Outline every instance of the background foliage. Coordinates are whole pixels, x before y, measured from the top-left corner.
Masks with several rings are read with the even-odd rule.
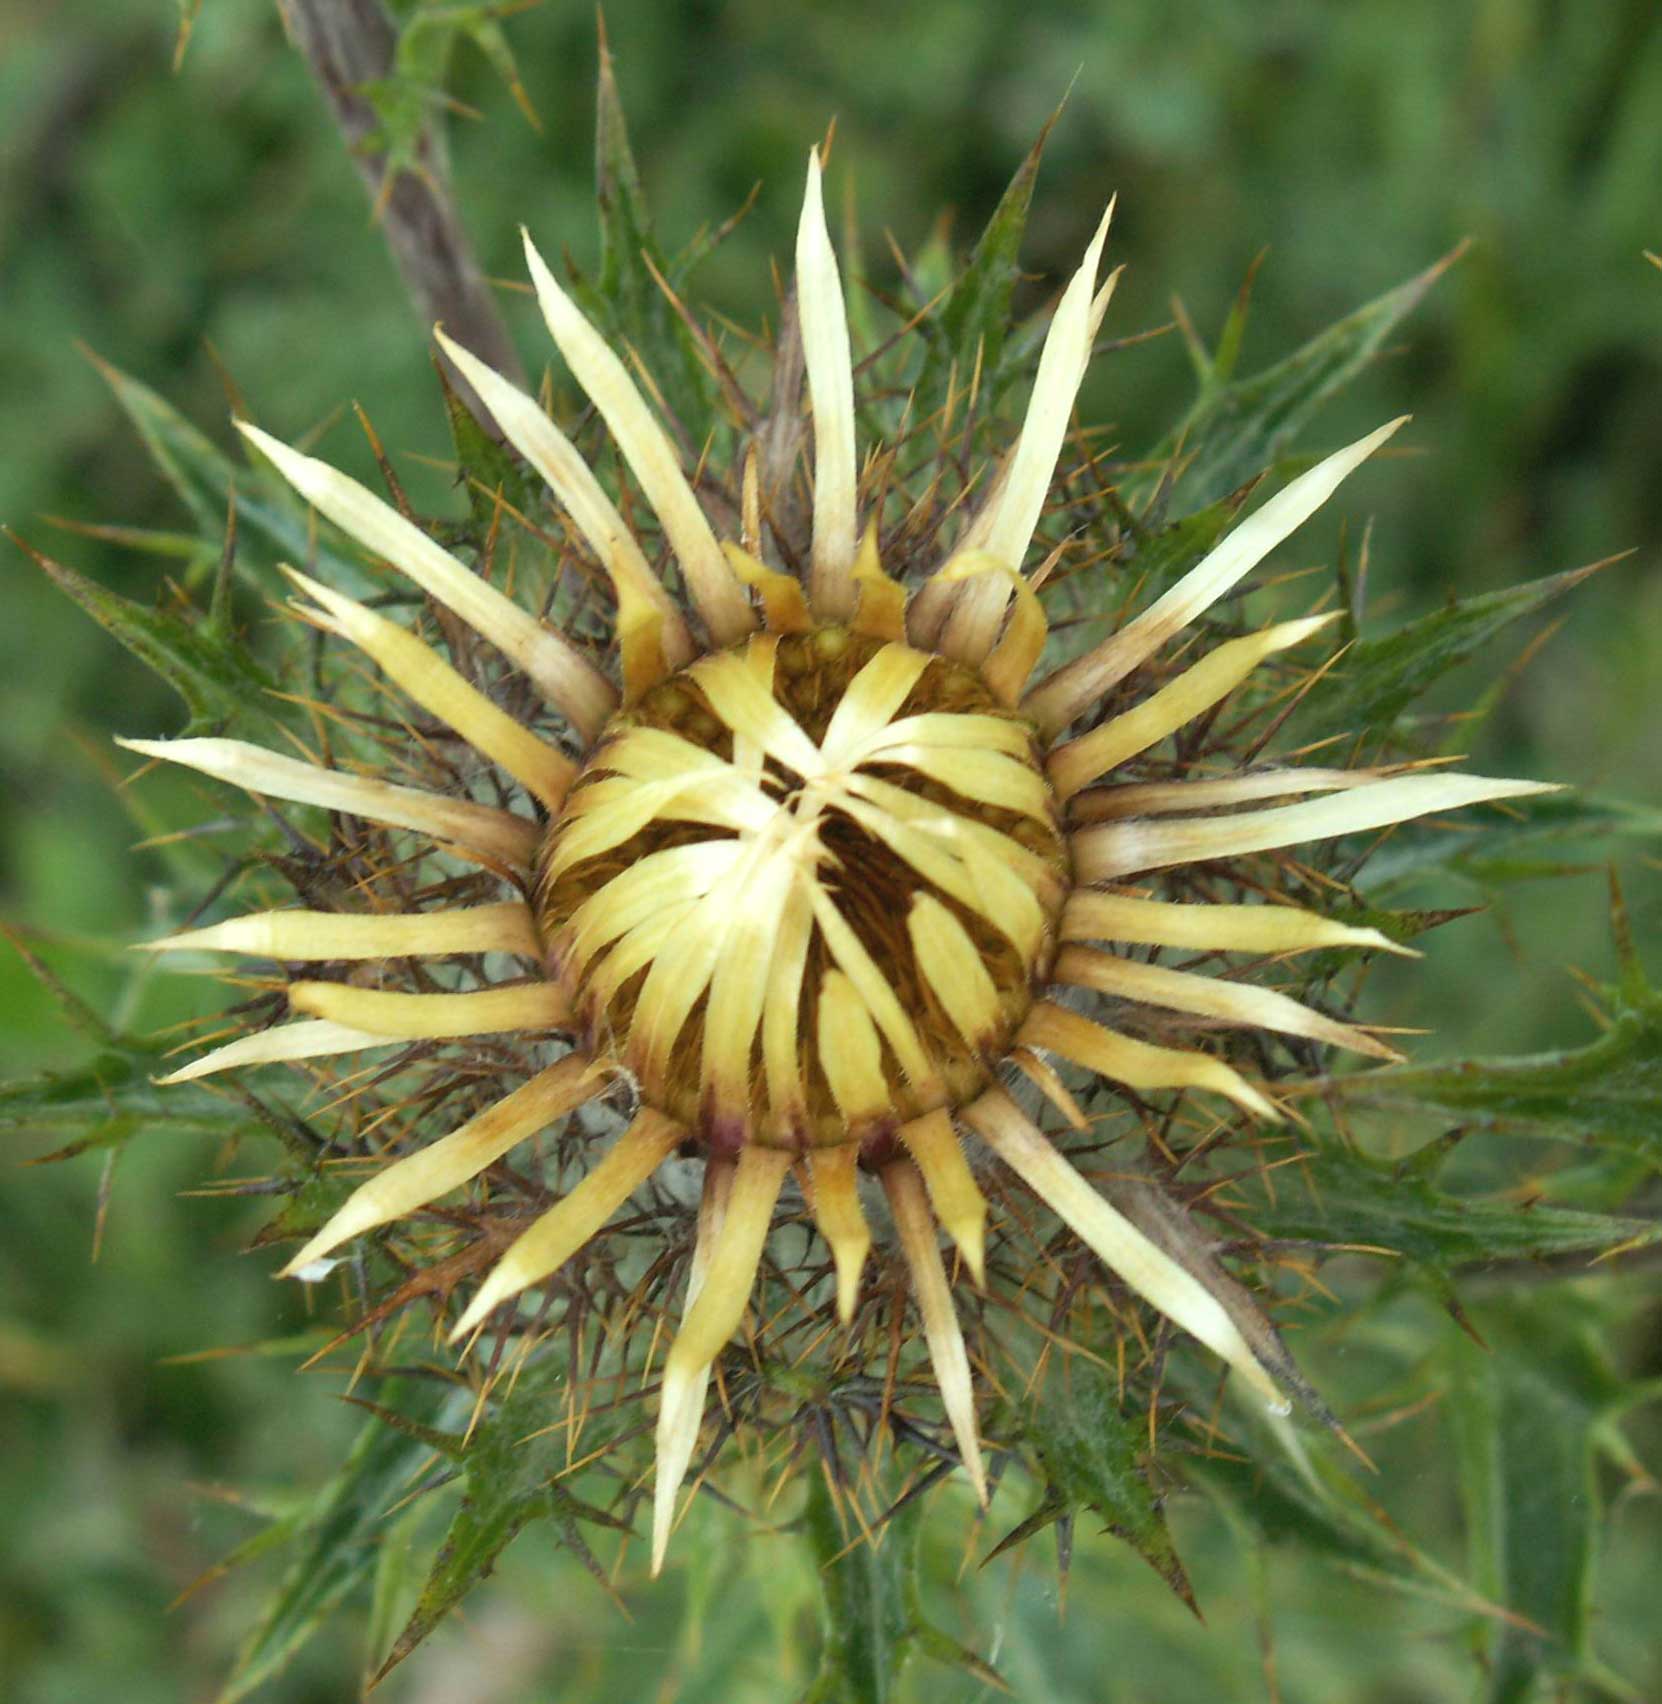
[[[1262,248],[1242,370],[1267,364],[1470,237],[1473,246],[1399,332],[1400,345],[1321,415],[1310,440],[1326,445],[1409,408],[1414,450],[1369,480],[1368,631],[1639,545],[1551,612],[1566,625],[1460,741],[1491,772],[1570,778],[1589,795],[1655,803],[1655,660],[1662,652],[1655,416],[1662,385],[1662,282],[1640,252],[1662,246],[1662,27],[1644,0],[1567,9],[1540,0],[1195,6],[1032,4],[1021,11],[936,0],[904,9],[637,4],[607,9],[637,156],[667,246],[723,219],[763,180],[755,210],[697,275],[696,297],[747,325],[774,308],[768,266],[789,256],[805,148],[832,115],[874,286],[895,287],[883,231],[916,252],[944,206],[967,242],[1070,81],[1033,204],[1018,308],[1037,307],[1117,187],[1116,257],[1131,263],[1112,321],[1123,335],[1167,324],[1174,290],[1209,343]],[[1555,1651],[1471,1617],[1412,1560],[1300,1503],[1298,1485],[1173,1500],[1169,1518],[1206,1626],[1132,1552],[1080,1522],[1062,1627],[1048,1538],[981,1569],[957,1507],[922,1525],[921,1606],[880,1574],[839,1582],[840,1603],[971,1646],[1024,1698],[1412,1699],[1662,1693],[1655,1631],[1657,1420],[1638,1404],[1662,1371],[1654,1277],[1545,1284],[1504,1267],[1457,1285],[1479,1351],[1424,1282],[1396,1286],[1349,1343],[1337,1312],[1316,1351],[1326,1387],[1381,1462],[1390,1517],[1435,1564],[1568,1629],[1592,1606],[1591,1663]],[[444,506],[447,437],[425,349],[338,139],[268,5],[236,0],[204,7],[176,69],[177,9],[20,0],[0,29],[0,516],[101,585],[153,605],[166,562],[110,539],[56,535],[42,519],[192,529],[77,337],[227,445],[225,374],[263,422],[293,437],[359,399],[423,503]],[[0,1461],[0,1666],[27,1700],[212,1698],[282,1575],[273,1559],[165,1606],[240,1542],[330,1519],[316,1501],[362,1427],[331,1386],[292,1374],[301,1304],[243,1249],[264,1217],[261,1203],[184,1193],[249,1169],[174,1102],[161,1129],[102,1171],[97,1151],[60,1169],[4,1174],[8,1230],[0,1260],[0,1401],[11,1446]],[[175,732],[173,696],[13,552],[0,631],[0,908],[94,1010],[146,1029],[215,1007],[218,994],[131,970],[117,944],[143,931],[161,863],[129,845],[172,820],[155,782],[134,802],[113,791],[108,732]],[[624,1592],[633,1623],[535,1526],[505,1560],[503,1580],[384,1690],[394,1700],[571,1696],[780,1698],[813,1681],[812,1582],[795,1543],[704,1513],[697,1566]],[[1596,1033],[1565,965],[1613,981],[1601,861],[1621,859],[1637,948],[1659,967],[1653,816],[1637,811],[1596,842],[1579,821],[1472,866],[1440,867],[1408,836],[1387,854],[1392,903],[1490,906],[1435,938],[1435,971],[1377,978],[1374,1014],[1435,1025],[1417,1059],[1582,1046]],[[549,3],[501,22],[541,128],[529,124],[490,57],[464,42],[450,65],[456,186],[487,269],[516,277],[517,222],[594,270],[592,17]],[[1656,1064],[1605,1055],[1522,1083],[1541,1141],[1456,1161],[1525,1200],[1532,1153],[1568,1203],[1576,1180],[1550,1139],[1582,1132],[1579,1112],[1542,1131],[1542,1096],[1602,1094],[1591,1120],[1655,1162]],[[1195,376],[1171,334],[1105,359],[1084,403],[1130,446],[1153,445],[1191,404]],[[0,957],[0,1075],[71,1064],[87,1049],[18,956]],[[261,1697],[334,1700],[362,1664],[362,1616],[312,1643]],[[1491,638],[1432,702],[1469,705],[1500,678],[1540,621]],[[383,1553],[376,1655],[402,1616],[396,1562],[414,1526],[356,1535]],[[1491,1123],[1455,1079],[1424,1071],[1400,1089],[1450,1121]],[[360,1461],[391,1505],[413,1460],[386,1444]],[[972,1673],[915,1664],[906,1687],[990,1696]],[[331,457],[372,471],[350,419],[323,439]],[[544,357],[524,302],[506,308],[532,366]],[[1588,1160],[1585,1205],[1611,1207],[1611,1177]],[[1359,1179],[1359,1240],[1379,1193]],[[429,6],[424,27],[483,14]],[[1446,1251],[1430,1209],[1413,1229]],[[1391,1197],[1412,1217],[1416,1173]]]

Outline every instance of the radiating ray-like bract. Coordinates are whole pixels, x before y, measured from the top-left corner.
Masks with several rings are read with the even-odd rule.
[[[467,1183],[506,1153],[597,1094],[606,1075],[587,1054],[570,1054],[447,1135],[379,1171],[358,1189],[289,1262],[282,1275],[293,1275],[353,1237],[407,1215]]]
[[[814,614],[823,622],[845,622],[853,614],[855,601],[856,465],[853,380],[848,327],[838,266],[825,223],[821,169],[817,148],[810,155],[806,191],[796,244],[797,298],[806,373],[813,414],[815,452],[810,593]]]
[[[1006,478],[995,495],[974,542],[993,559],[1018,571],[1025,558],[1046,496],[1049,492],[1076,394],[1085,374],[1094,328],[1095,276],[1115,207],[1110,203],[1075,275],[1064,292],[1044,344],[1027,413]],[[1009,590],[996,576],[988,575],[966,585],[948,621],[941,648],[946,654],[979,663],[992,648]]]
[[[182,1067],[155,1080],[161,1086],[169,1086],[252,1065],[327,1057],[387,1046],[397,1038],[356,1029],[339,1022],[320,1019],[288,1024],[247,1035],[204,1054]]]
[[[320,609],[299,608],[304,618],[359,647],[411,699],[450,725],[476,752],[508,773],[549,810],[558,811],[576,770],[565,755],[504,712],[442,660],[414,633],[293,569],[283,571]]]
[[[328,464],[295,451],[251,424],[238,420],[238,429],[267,457],[287,481],[321,513],[373,553],[387,560],[517,665],[584,738],[593,740],[616,706],[619,695],[604,675],[562,634],[540,622],[443,549],[389,505]]]
[[[527,261],[548,329],[575,376],[603,417],[665,530],[696,607],[717,646],[732,643],[756,625],[741,588],[681,468],[670,440],[640,395],[621,362],[555,280],[527,233],[524,240]]]
[[[966,1349],[943,1264],[921,1177],[909,1163],[899,1160],[883,1167],[880,1174],[912,1281],[912,1291],[924,1328],[926,1343],[949,1423],[978,1501],[985,1507],[988,1493],[976,1426],[972,1380]]]
[[[654,1499],[652,1563],[654,1573],[661,1569],[673,1521],[674,1502],[696,1442],[710,1367],[738,1326],[754,1284],[777,1198],[792,1157],[788,1152],[753,1145],[742,1150],[719,1228],[705,1261],[700,1285],[690,1301],[664,1367],[657,1436],[658,1468]]]
[[[1090,651],[1054,672],[1028,694],[1022,706],[1046,735],[1054,737],[1165,644],[1202,615],[1329,499],[1342,481],[1407,422],[1405,416],[1386,424],[1300,475],[1229,533],[1201,562],[1148,609]]]
[[[530,911],[523,902],[512,901],[409,914],[349,914],[321,911],[286,910],[249,914],[137,945],[142,951],[200,950],[228,952],[293,962],[439,956],[499,952],[525,957],[537,957],[541,950]]]
[[[217,738],[186,738],[166,741],[117,740],[126,749],[184,765],[252,791],[419,832],[524,867],[533,859],[539,839],[537,824],[508,812],[303,762],[236,740]]]

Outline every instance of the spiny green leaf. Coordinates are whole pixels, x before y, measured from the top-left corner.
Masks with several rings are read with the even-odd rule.
[[[437,89],[443,83],[453,43],[458,36],[466,36],[492,66],[531,127],[540,131],[541,125],[522,80],[511,47],[499,19],[519,7],[510,0],[498,0],[494,3],[440,5],[415,14],[401,33],[397,61],[400,71]]]
[[[912,1565],[911,1550],[895,1517],[872,1542],[845,1531],[821,1474],[808,1475],[807,1535],[819,1565],[822,1640],[819,1671],[804,1704],[884,1704],[892,1695],[910,1648],[905,1570]]]
[[[630,143],[609,49],[602,33],[596,107],[596,201],[600,224],[601,254],[599,273],[592,282],[574,278],[575,294],[589,316],[614,344],[627,344],[639,354],[689,441],[699,447],[719,420],[715,409],[716,389],[689,333],[667,298],[658,278],[679,289],[693,260],[690,253],[669,259],[657,239]]]
[[[415,1607],[393,1644],[390,1652],[375,1671],[376,1684],[416,1649],[465,1596],[492,1572],[499,1555],[527,1524],[553,1513],[553,1491],[546,1490],[501,1500],[481,1500],[470,1491],[453,1520],[437,1560],[423,1584]]]
[[[200,572],[211,565],[213,553],[208,542],[196,534],[132,526],[65,521],[58,517],[48,515],[41,517],[75,534],[98,539],[136,553],[155,556],[188,564],[182,577],[192,583]]]
[[[596,289],[611,299],[631,284],[657,295],[651,279],[636,272],[643,248],[661,262],[652,233],[651,218],[628,135],[627,122],[616,80],[614,63],[602,24],[596,98],[596,200],[601,219],[601,266]]]
[[[1404,825],[1370,856],[1354,878],[1358,887],[1375,896],[1391,892],[1420,875],[1439,871],[1457,874],[1485,889],[1509,882],[1557,876],[1608,858],[1612,841],[1662,839],[1662,810],[1650,806],[1566,792],[1509,801],[1500,809],[1462,812],[1456,820]],[[1557,856],[1547,856],[1548,849],[1562,849]]]
[[[1123,1412],[1113,1380],[1105,1370],[1079,1357],[1063,1363],[1058,1357],[1023,1418],[1026,1437],[1036,1451],[1048,1501],[1059,1515],[1089,1508],[1107,1529],[1134,1549],[1193,1610],[1194,1595],[1149,1478],[1147,1422]]]
[[[488,1577],[506,1546],[532,1521],[551,1520],[560,1541],[609,1592],[606,1576],[581,1532],[580,1521],[628,1531],[627,1523],[582,1502],[555,1478],[566,1465],[565,1433],[548,1429],[548,1397],[536,1380],[525,1381],[466,1436],[461,1461],[465,1493],[410,1616],[375,1675],[376,1685],[414,1650],[473,1588]],[[464,1435],[457,1433],[445,1450],[453,1457]]]
[[[1279,1173],[1273,1196],[1244,1180],[1238,1188],[1252,1195],[1245,1215],[1259,1234],[1272,1239],[1307,1242],[1337,1249],[1359,1247],[1388,1250],[1419,1267],[1439,1275],[1497,1260],[1525,1260],[1584,1253],[1589,1257],[1620,1244],[1662,1238],[1662,1224],[1516,1201],[1464,1198],[1437,1188],[1431,1174],[1448,1149],[1433,1143],[1407,1161],[1393,1164],[1329,1142],[1303,1154],[1295,1171]]]
[[[1540,611],[1617,558],[1487,594],[1449,602],[1446,607],[1405,625],[1383,638],[1355,638],[1336,665],[1319,679],[1300,704],[1295,726],[1310,738],[1348,731],[1387,736],[1401,713],[1448,671],[1458,666],[1515,622]]]
[[[376,132],[358,144],[384,158],[387,172],[431,172],[444,151],[434,129],[436,115],[447,103],[446,84],[455,44],[464,37],[472,42],[497,72],[533,129],[542,128],[517,70],[512,50],[498,20],[512,6],[500,3],[450,4],[419,4],[401,24],[387,76],[359,81],[354,89],[371,107],[379,124]]]
[[[920,418],[928,418],[945,405],[948,377],[964,388],[979,366],[983,395],[993,404],[1010,377],[1003,360],[1009,326],[1012,295],[1019,272],[1020,248],[1043,151],[1060,109],[1050,117],[1004,192],[966,264],[937,310],[919,324],[929,346],[916,382],[914,409]]]
[[[1052,633],[1043,659],[1046,669],[1058,667],[1100,642],[1124,617],[1124,607],[1135,596],[1134,607],[1143,607],[1201,559],[1227,533],[1251,492],[1250,484],[1168,524],[1146,521],[1120,504],[1121,537],[1102,561],[1055,579],[1044,594]]]
[[[51,999],[69,1026],[98,1046],[106,1046],[115,1039],[115,1030],[102,1016],[71,990],[33,949],[16,928],[0,918],[0,934],[23,961],[31,974]]]
[[[985,1687],[1006,1691],[1003,1680],[989,1663],[931,1622],[924,1610],[919,1584],[922,1505],[917,1499],[906,1500],[890,1512],[877,1535],[869,1537],[839,1518],[832,1494],[821,1475],[810,1475],[804,1527],[818,1566],[822,1638],[819,1669],[802,1704],[883,1704],[897,1696],[902,1675],[914,1651],[968,1675]]]
[[[207,534],[224,524],[230,481],[218,482],[213,475],[228,464],[206,437],[148,386],[111,365],[89,348],[82,351],[112,390],[162,474]]]
[[[1331,1446],[1318,1439],[1303,1438],[1307,1458],[1298,1468],[1255,1451],[1256,1460],[1210,1455],[1184,1455],[1177,1463],[1181,1475],[1215,1502],[1237,1530],[1259,1544],[1288,1547],[1321,1558],[1353,1574],[1400,1591],[1450,1604],[1470,1614],[1501,1615],[1501,1607],[1410,1543],[1350,1477],[1327,1458]]]
[[[907,304],[913,317],[931,302],[944,301],[950,293],[958,273],[957,261],[945,226],[937,222],[913,253],[903,259]],[[894,354],[897,359],[916,358],[914,351],[897,347]]]
[[[1402,1065],[1328,1079],[1324,1087],[1351,1105],[1409,1109],[1470,1128],[1487,1129],[1584,1144],[1634,1156],[1662,1169],[1662,994],[1647,988],[1632,996],[1618,991],[1608,1028],[1588,1046],[1523,1056],[1475,1058],[1430,1065]],[[1565,1221],[1562,1233],[1573,1237],[1574,1231]]]
[[[376,1557],[369,1610],[363,1637],[365,1657],[364,1687],[369,1688],[380,1653],[389,1648],[398,1630],[407,1619],[420,1583],[425,1551],[418,1541],[419,1530],[425,1521],[427,1512],[419,1503],[389,1522]]]
[[[16,540],[51,580],[126,648],[177,692],[190,714],[185,733],[220,733],[272,720],[273,682],[236,637],[214,631],[205,620],[192,623],[166,610],[149,609],[102,586]]]
[[[1506,1605],[1519,1620],[1491,1622],[1479,1632],[1487,1651],[1487,1704],[1527,1704],[1543,1675],[1590,1677],[1607,1693],[1638,1700],[1639,1693],[1599,1668],[1590,1651],[1589,1601],[1602,1512],[1594,1460],[1597,1430],[1627,1391],[1586,1328],[1566,1322],[1560,1310],[1512,1302],[1505,1309],[1479,1314],[1480,1329],[1497,1350],[1488,1354],[1458,1333],[1448,1334],[1446,1353],[1453,1400],[1446,1405],[1457,1455],[1474,1581],[1487,1596]]]
[[[401,24],[388,77],[359,84],[357,89],[370,103],[383,127],[373,145],[386,153],[390,170],[430,169],[423,156],[429,152],[429,132],[436,111],[446,102],[445,86],[456,41],[468,38],[498,73],[532,128],[541,128],[518,73],[512,50],[498,20],[510,7],[485,0],[480,3],[419,4]]]
[[[425,1446],[374,1420],[360,1434],[341,1469],[313,1499],[258,1538],[262,1550],[282,1543],[295,1549],[290,1567],[242,1652],[218,1704],[233,1704],[282,1670],[348,1595],[368,1585],[374,1576],[389,1514],[409,1494],[431,1453]],[[400,1404],[408,1403],[413,1413],[432,1416],[432,1394],[417,1390],[398,1394]]]
[[[1193,407],[1152,456],[1160,464],[1186,454],[1189,459],[1179,481],[1188,504],[1207,505],[1283,457],[1319,407],[1357,375],[1458,255],[1459,250],[1338,322],[1279,363],[1245,380],[1225,381],[1215,372],[1205,382]]]
[[[204,540],[216,558],[233,496],[244,549],[237,554],[237,575],[257,591],[269,592],[273,583],[263,571],[278,560],[317,564],[324,578],[354,592],[369,586],[368,577],[345,555],[324,549],[309,526],[305,510],[276,476],[264,467],[239,466],[152,389],[90,352],[85,351],[133,424],[157,466],[194,517]]]
[[[448,1431],[425,1423],[386,1405],[349,1395],[343,1399],[372,1415],[383,1424],[423,1444],[437,1455],[459,1462],[466,1458],[468,1446],[467,1434]]]
[[[154,1079],[174,1066],[170,1039],[118,1032],[86,1009],[9,929],[4,930],[18,951],[72,1012],[78,1007],[83,1017],[78,1026],[98,1044],[99,1052],[76,1066],[0,1082],[0,1129],[49,1132],[64,1140],[61,1147],[30,1162],[45,1165],[93,1151],[117,1151],[142,1131],[165,1128],[170,1134],[202,1134],[225,1140],[251,1134],[274,1135],[288,1147],[291,1160],[304,1162],[309,1180],[316,1156],[301,1134],[283,1118],[270,1115],[263,1105],[225,1085],[198,1081],[161,1087]]]
[[[918,1606],[919,1592],[914,1578],[909,1594],[912,1610],[912,1636],[919,1652],[933,1661],[960,1672],[978,1683],[983,1694],[990,1689],[1003,1695],[1010,1691],[996,1668],[971,1649],[922,1616]]]
[[[160,1054],[132,1047],[117,1037],[113,1047],[80,1066],[0,1083],[0,1128],[52,1131],[71,1140],[34,1163],[50,1163],[95,1150],[119,1147],[144,1128],[165,1128],[172,1134],[204,1134],[222,1137],[265,1128],[238,1102],[195,1083],[158,1089],[150,1075],[164,1068]]]
[[[1216,350],[1207,358],[1203,371],[1215,383],[1226,382],[1232,377],[1242,351],[1249,315],[1252,291],[1257,273],[1267,251],[1260,250],[1250,264],[1220,333]]]

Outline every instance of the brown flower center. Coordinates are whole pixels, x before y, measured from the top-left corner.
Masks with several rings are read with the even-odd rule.
[[[788,1147],[885,1144],[900,1122],[969,1099],[984,1086],[1049,968],[1069,864],[1029,724],[998,702],[972,670],[939,657],[830,626],[782,638],[756,637],[667,678],[606,729],[542,847],[537,907],[551,962],[593,1049],[617,1057],[637,1076],[644,1098],[727,1152],[749,1141]]]

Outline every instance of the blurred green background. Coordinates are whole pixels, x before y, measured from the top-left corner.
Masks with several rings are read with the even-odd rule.
[[[872,285],[894,282],[886,235],[916,250],[945,210],[967,243],[1064,90],[1029,229],[1027,308],[1040,305],[1117,189],[1113,254],[1130,265],[1111,322],[1125,336],[1168,323],[1174,293],[1209,339],[1261,250],[1244,366],[1265,364],[1470,237],[1472,245],[1379,363],[1320,422],[1322,445],[1411,410],[1410,454],[1375,472],[1347,512],[1373,522],[1370,607],[1382,620],[1638,546],[1575,598],[1560,631],[1473,738],[1482,766],[1654,802],[1662,641],[1662,279],[1641,252],[1662,247],[1662,21],[1653,2],[1221,0],[806,6],[612,0],[606,15],[637,158],[667,244],[731,214],[760,179],[756,208],[696,278],[695,297],[746,325],[774,309],[770,265],[788,266],[807,147],[837,118],[833,195],[853,192]],[[427,351],[333,126],[267,0],[211,0],[176,69],[177,9],[127,0],[11,0],[0,22],[0,519],[105,585],[152,600],[160,563],[45,520],[170,527],[183,519],[77,340],[148,383],[226,444],[226,373],[262,424],[293,438],[357,399],[424,500],[441,506],[445,482],[414,458],[448,449]],[[235,1160],[160,1129],[104,1179],[96,1156],[43,1172],[7,1170],[0,1286],[0,1697],[36,1704],[210,1699],[270,1577],[253,1568],[169,1611],[169,1600],[258,1525],[214,1488],[281,1499],[320,1479],[356,1429],[330,1390],[277,1356],[167,1359],[277,1337],[300,1321],[261,1257],[239,1258],[261,1211],[185,1193]],[[970,1576],[945,1616],[1030,1698],[1348,1698],[1380,1704],[1467,1696],[1471,1667],[1434,1615],[1286,1562],[1257,1577],[1212,1519],[1179,1510],[1175,1525],[1209,1620],[1204,1633],[1130,1554],[1084,1533],[1061,1632],[1047,1552]],[[155,1025],[211,1008],[217,996],[169,977],[136,978],[114,944],[145,931],[153,866],[129,849],[142,830],[112,787],[111,735],[174,732],[174,699],[6,546],[0,626],[0,909],[94,1008]],[[578,1697],[787,1698],[800,1686],[766,1655],[791,1565],[757,1546],[747,1643],[729,1608],[690,1645],[681,1582],[631,1594],[632,1626],[582,1579],[552,1603],[538,1556],[515,1553],[502,1583],[385,1690],[394,1701]],[[464,48],[452,68],[454,185],[487,271],[517,278],[517,223],[586,267],[597,257],[592,201],[594,17],[587,5],[546,3],[504,19],[538,130],[482,56]],[[1564,965],[1610,973],[1599,874],[1512,893],[1504,911],[1444,936],[1413,1006],[1445,1032],[1425,1050],[1528,1049],[1586,1035]],[[1187,406],[1193,375],[1171,334],[1114,353],[1090,381],[1085,412],[1146,446]],[[1644,1570],[1655,1503],[1618,1526],[1599,1601],[1627,1674],[1662,1697]],[[16,956],[0,953],[0,1075],[53,1065],[82,1046]],[[261,1695],[296,1702],[351,1696],[359,1657],[348,1626]],[[1627,865],[1640,941],[1658,942],[1659,889],[1639,846]],[[1450,704],[1477,698],[1523,640],[1477,663]],[[503,303],[530,368],[545,360],[522,297]],[[366,455],[349,419],[324,437],[327,453],[363,472]],[[1399,1513],[1459,1554],[1450,1513],[1431,1509]],[[98,1263],[89,1262],[102,1187],[109,1201]],[[937,1670],[938,1697],[983,1695]],[[1401,1633],[1374,1638],[1382,1603]]]

